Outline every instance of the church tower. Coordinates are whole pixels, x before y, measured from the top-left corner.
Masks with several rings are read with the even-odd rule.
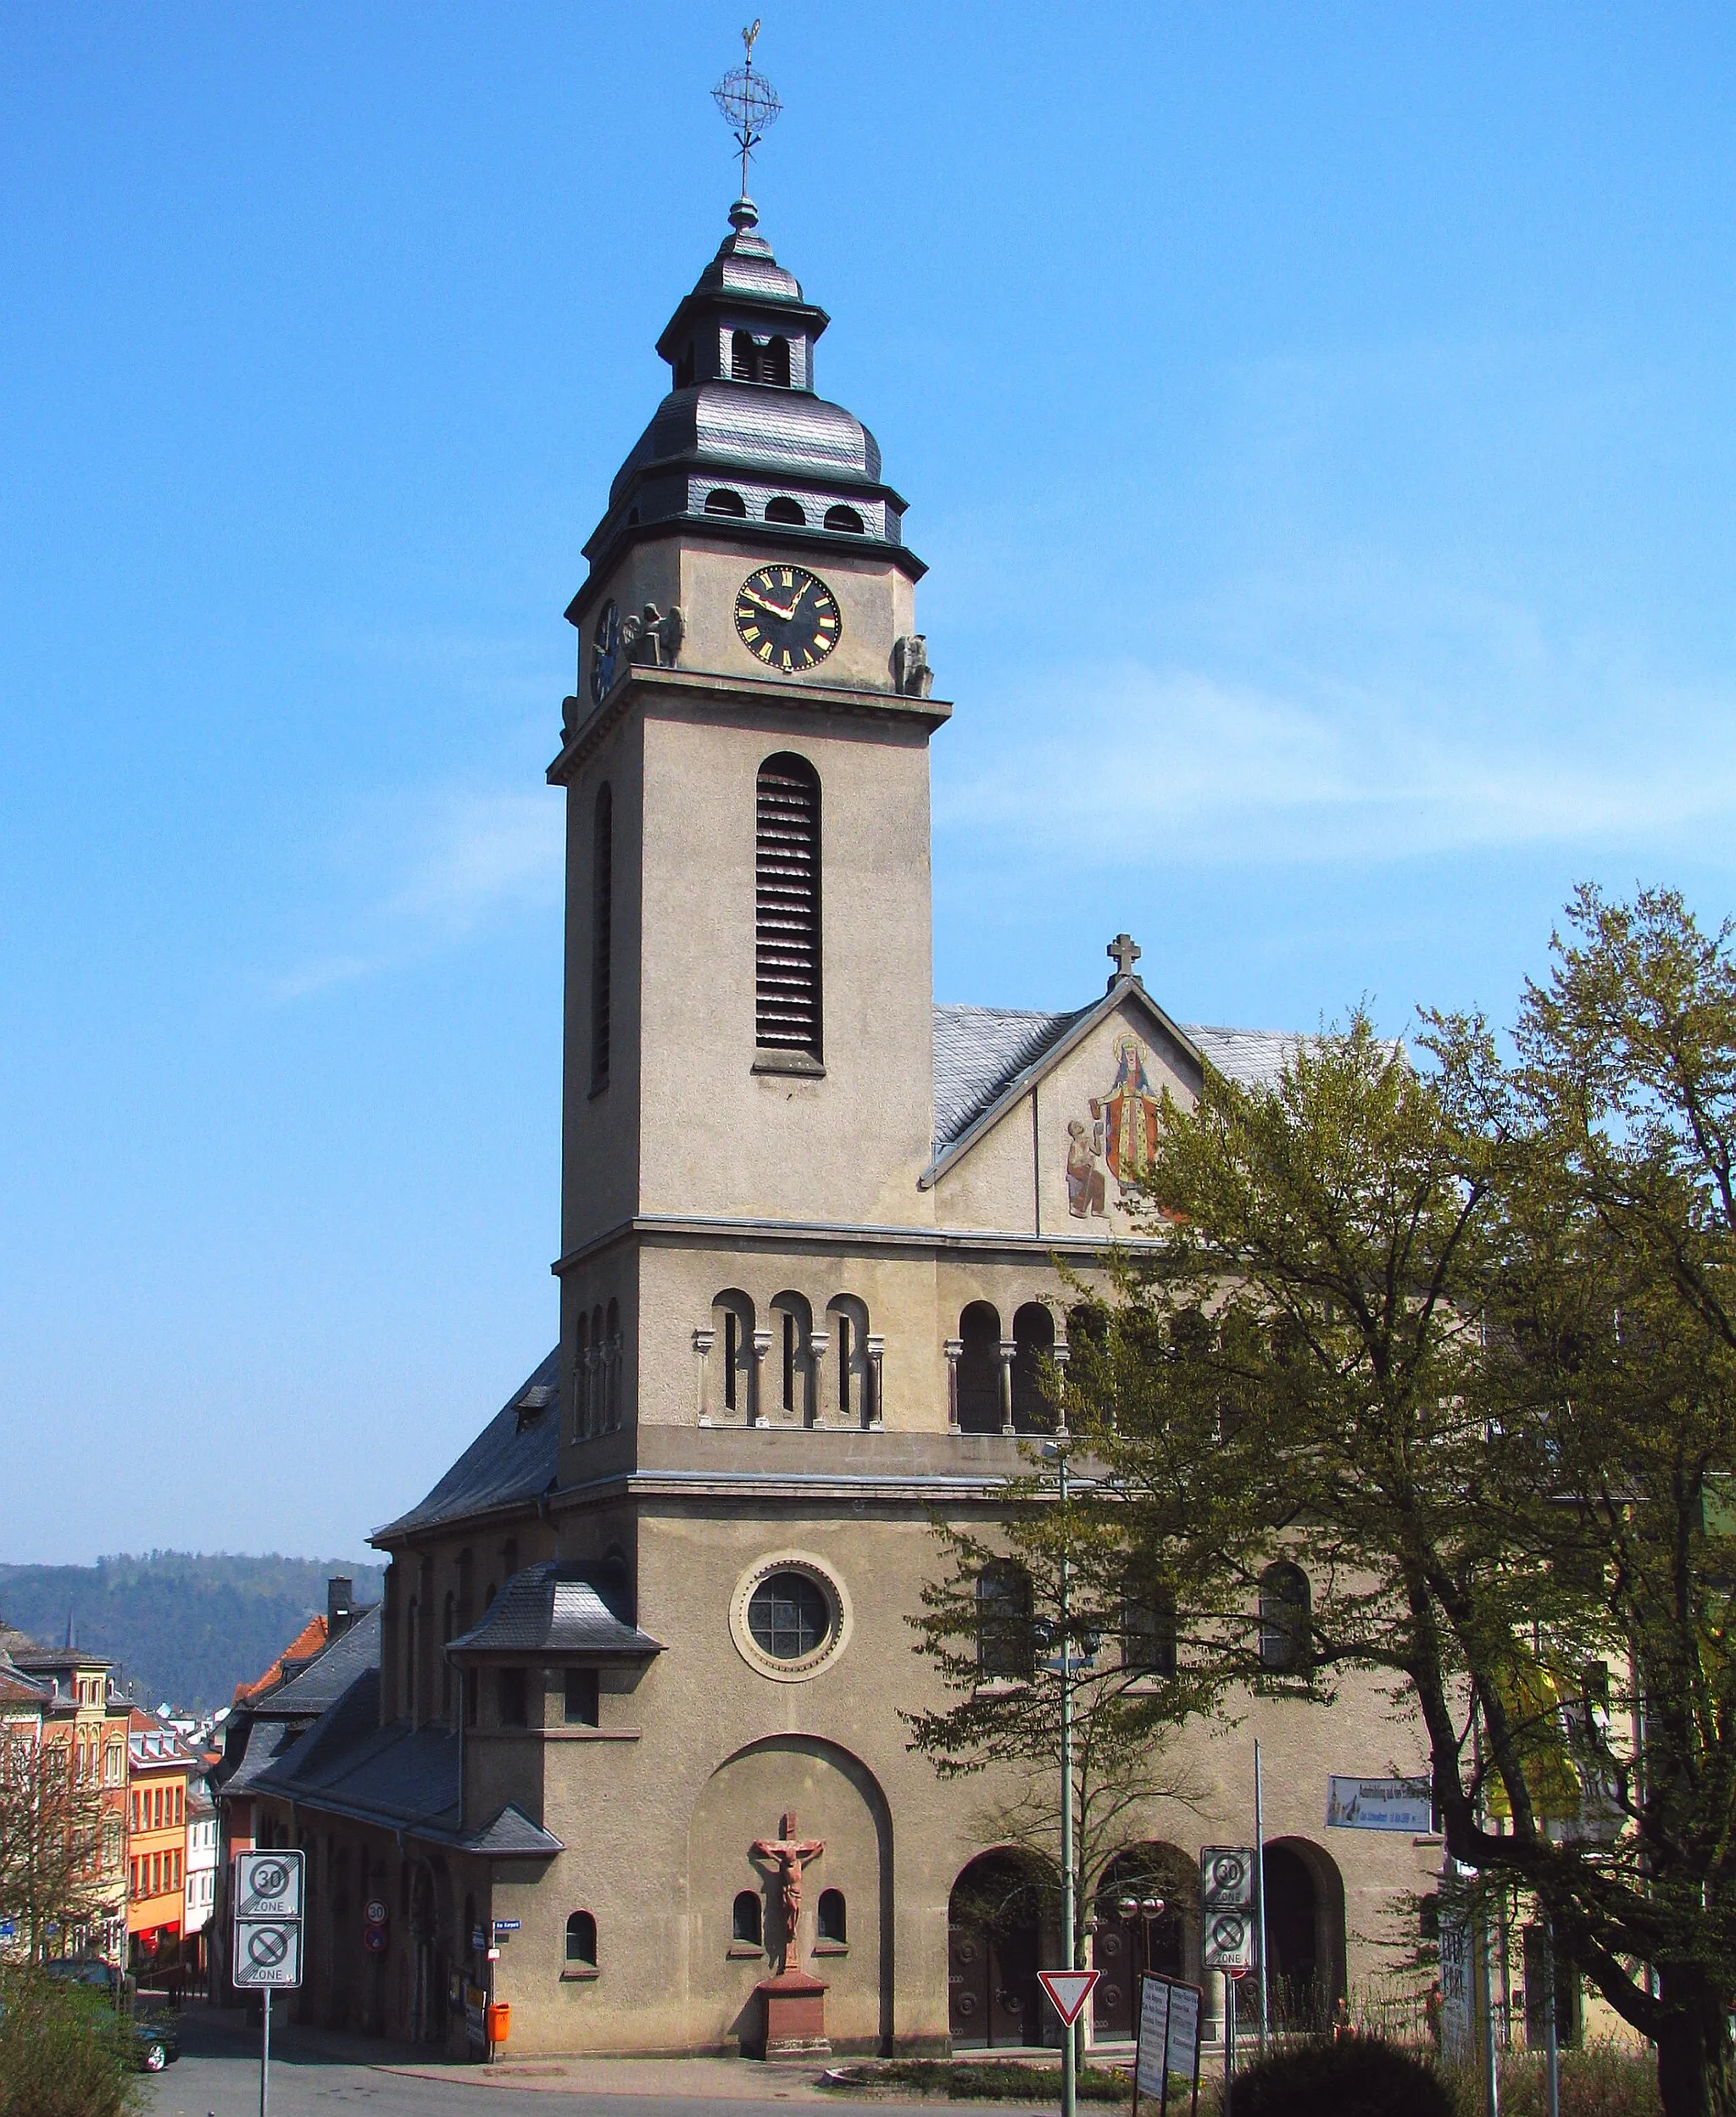
[[[566,612],[578,635],[578,681],[549,776],[568,800],[562,1245],[563,1392],[575,1440],[629,1435],[640,1423],[694,1425],[693,1327],[718,1331],[717,1411],[737,1414],[757,1389],[754,1316],[711,1318],[714,1290],[737,1277],[720,1261],[698,1277],[648,1257],[735,1245],[744,1231],[932,1223],[932,1194],[919,1184],[932,1142],[928,739],[950,710],[933,699],[913,599],[924,566],[903,541],[904,499],[882,478],[878,445],[861,421],[815,392],[815,347],[829,320],[776,258],[745,196],[730,211],[731,231],[657,341],[672,385],[613,482],[604,515],[584,548],[590,572]],[[803,1362],[826,1336],[823,1315],[800,1318]]]

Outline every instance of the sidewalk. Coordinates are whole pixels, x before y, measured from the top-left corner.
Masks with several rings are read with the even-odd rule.
[[[728,2058],[592,2058],[552,2055],[504,2058],[487,2066],[436,2061],[376,2060],[377,2070],[401,2077],[448,2081],[461,2075],[466,2084],[531,2091],[726,2102],[837,2102],[841,2098],[818,2085],[826,2060],[787,2064]]]

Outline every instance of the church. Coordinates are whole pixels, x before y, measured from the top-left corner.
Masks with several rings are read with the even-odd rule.
[[[935,1514],[992,1525],[1001,1485],[1051,1416],[1043,1379],[1066,1360],[1070,1274],[1088,1284],[1110,1243],[1137,1237],[1124,1206],[1149,1158],[1163,1090],[1191,1100],[1208,1065],[1244,1081],[1273,1078],[1290,1039],[1173,1021],[1118,935],[1105,987],[1066,1012],[936,1004],[932,980],[929,756],[949,721],[916,616],[921,563],[871,432],[816,387],[826,314],[776,257],[748,198],[657,343],[667,391],[612,482],[570,606],[578,671],[548,777],[566,800],[565,1039],[559,1343],[424,1498],[374,1535],[390,1561],[384,1600],[271,1702],[222,1786],[231,1846],[300,1844],[308,1856],[307,2019],[465,2050],[492,2020],[512,2053],[939,2052],[1054,2042],[1035,1971],[1061,1961],[1055,1915],[993,1830],[993,1777],[942,1784],[899,1714],[945,1697],[910,1624],[938,1557]],[[1253,1843],[1252,1738],[1263,1747],[1269,1964],[1296,2004],[1322,2008],[1401,1960],[1443,1855],[1432,1836],[1327,1829],[1327,1776],[1415,1770],[1417,1744],[1374,1687],[1348,1686],[1330,1711],[1286,1698],[1279,1684],[1232,1728],[1186,1736],[1198,1796],[1135,1817],[1120,1875],[1164,1880],[1161,1914],[1143,1916],[1110,1878],[1098,1902],[1093,2038],[1127,2037],[1140,1963],[1205,1983],[1209,2019],[1221,2022],[1223,1979],[1202,1972],[1199,1847]]]

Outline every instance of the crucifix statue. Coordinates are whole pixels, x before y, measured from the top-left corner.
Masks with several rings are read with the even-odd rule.
[[[776,1839],[755,1841],[750,1849],[754,1857],[776,1861],[779,1864],[783,1933],[781,1968],[785,1970],[799,1967],[795,1958],[802,1897],[802,1873],[804,1865],[819,1857],[824,1849],[824,1841],[798,1838],[795,1813],[786,1812],[781,1819],[780,1835]]]

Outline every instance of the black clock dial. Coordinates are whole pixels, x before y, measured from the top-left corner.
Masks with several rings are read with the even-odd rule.
[[[613,599],[606,600],[598,615],[593,637],[591,686],[593,700],[599,705],[613,685],[620,662],[620,627],[618,609]]]
[[[776,564],[760,567],[749,576],[738,591],[734,614],[737,631],[751,654],[776,673],[800,672],[814,668],[831,653],[841,633],[841,617],[835,598],[825,582],[800,566]]]

